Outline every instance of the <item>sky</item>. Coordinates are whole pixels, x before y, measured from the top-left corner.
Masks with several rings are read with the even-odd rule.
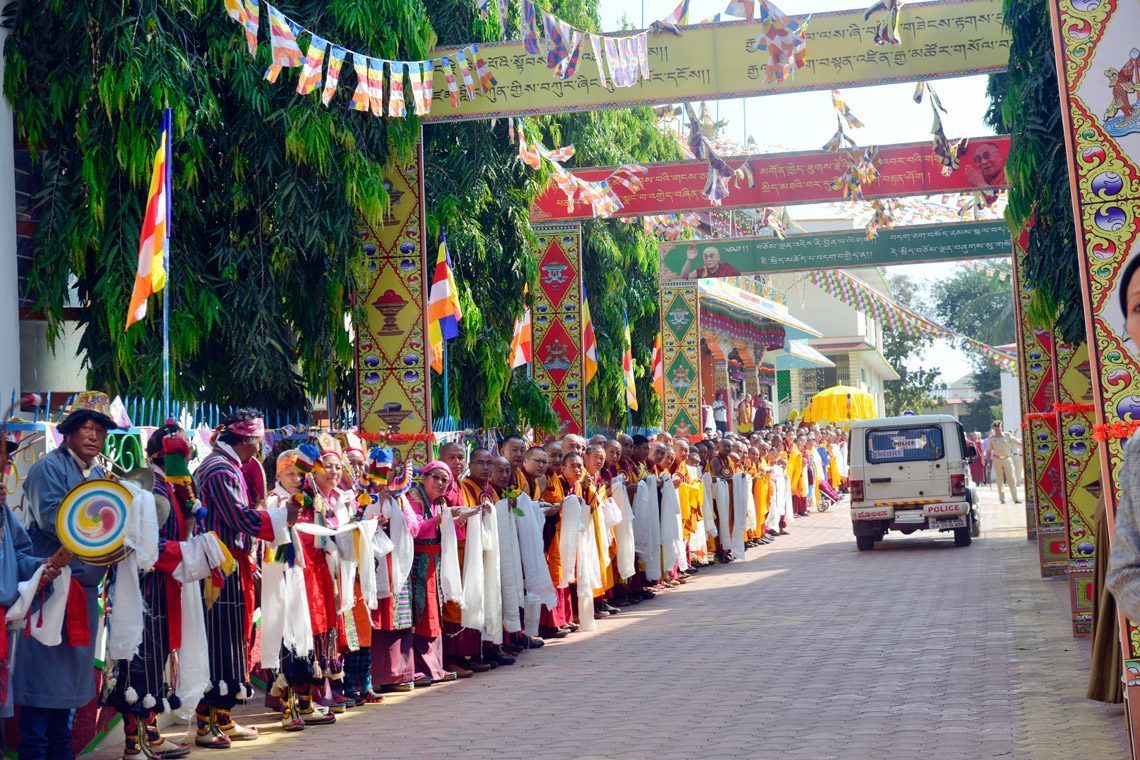
[[[835,132],[835,118],[828,90],[709,102],[709,108],[714,117],[728,122],[721,135],[745,144],[748,136],[753,136],[763,153],[820,149]],[[930,138],[931,112],[928,103],[916,104],[912,101],[913,83],[844,89],[844,99],[866,127],[848,132],[861,146],[923,141]],[[949,138],[986,136],[994,133],[983,121],[988,105],[985,75],[932,82],[948,112],[942,119]],[[601,18],[604,31],[621,29],[623,17],[639,28],[672,12],[679,0],[601,0]],[[937,341],[911,365],[937,366],[944,381],[950,382],[972,371],[965,354],[942,341]],[[777,6],[789,15],[866,8],[870,3],[866,0],[777,0]],[[951,276],[957,267],[953,264],[937,263],[892,267],[888,273],[906,274],[919,282],[927,283]],[[690,0],[690,21],[694,24],[724,10],[728,0]],[[809,217],[812,209],[804,206],[800,213]]]

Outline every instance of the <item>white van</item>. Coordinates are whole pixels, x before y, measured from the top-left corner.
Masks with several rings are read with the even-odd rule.
[[[974,453],[966,447],[963,428],[955,417],[948,414],[883,418],[852,423],[849,451],[852,526],[859,550],[868,551],[892,529],[907,534],[920,530],[953,531],[956,546],[966,546],[981,533],[976,497],[968,476],[968,464]]]

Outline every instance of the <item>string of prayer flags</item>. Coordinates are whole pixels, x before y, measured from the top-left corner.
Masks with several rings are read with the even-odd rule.
[[[868,239],[873,240],[877,238],[880,230],[892,228],[895,221],[891,202],[888,199],[886,202],[876,199],[871,202],[873,214],[866,227],[867,235]]]
[[[406,64],[403,62],[393,61],[389,64],[391,68],[389,94],[388,117],[403,118],[406,114],[406,109],[403,91],[404,68]]]
[[[345,48],[339,46],[333,45],[329,52],[329,59],[324,86],[322,92],[322,102],[326,107],[330,102],[339,84],[339,75],[347,52]]]
[[[650,75],[648,57],[648,50],[647,35],[640,34],[635,37],[637,53],[637,57],[640,68],[640,75],[642,79],[646,80],[650,79]]]
[[[899,15],[900,17],[899,0],[879,0],[866,10],[864,14],[864,21],[869,20],[874,13],[883,12],[883,17],[877,24],[874,39],[875,44],[880,45],[892,44],[897,45],[901,43],[898,33]]]
[[[837,88],[831,91],[832,104],[837,113],[850,128],[856,129],[863,128],[864,124],[855,116],[850,107],[845,101]]]
[[[786,238],[786,226],[778,211],[771,208],[765,208],[761,220],[761,226],[766,227],[772,231],[778,239],[783,240]]]
[[[276,82],[282,68],[287,67],[298,67],[302,65],[302,54],[295,38],[303,32],[302,28],[293,21],[284,16],[276,7],[267,4],[269,20],[272,55],[272,62],[263,77],[272,83]]]
[[[668,15],[652,23],[650,27],[653,31],[660,32],[667,32],[679,36],[681,35],[679,27],[689,23],[689,8],[690,0],[682,0],[676,8]]]
[[[802,23],[796,22],[768,0],[759,0],[763,30],[756,40],[756,50],[769,53],[769,60],[765,70],[765,80],[769,83],[781,83],[794,75],[795,71],[806,65],[806,32],[810,17]]]
[[[447,57],[417,61],[386,61],[347,49],[312,32],[266,2],[272,61],[263,76],[271,82],[276,82],[283,68],[301,68],[296,90],[302,97],[321,87],[321,101],[326,107],[332,102],[340,82],[340,74],[345,60],[350,53],[357,82],[347,108],[381,117],[403,118],[411,109],[418,116],[429,115],[434,97],[434,77],[437,64],[443,69],[451,107],[460,107],[458,77],[462,77],[469,100],[474,100],[479,93],[475,85],[476,74],[481,92],[486,94],[499,85],[493,71],[474,44]],[[260,14],[260,0],[223,0],[227,15],[243,28],[251,55],[256,51]],[[487,0],[487,8],[492,1],[501,18],[505,19],[510,0]],[[386,64],[392,78],[388,91],[389,105],[384,107]],[[575,55],[566,65],[565,76],[571,76],[575,71],[578,59]],[[307,49],[303,55],[298,41],[304,35],[308,35]],[[403,79],[406,70],[410,87],[405,91]],[[408,109],[406,98],[411,98],[413,108]],[[530,10],[534,11],[533,0],[527,0]]]
[[[358,111],[365,111],[369,110],[370,94],[370,89],[368,77],[368,58],[361,54],[352,52],[353,66],[357,79],[357,86],[351,98],[349,108]]]
[[[825,144],[822,149],[829,152],[839,152],[846,149],[855,147],[855,141],[846,134],[841,121],[840,121],[836,132]]]
[[[470,66],[462,50],[457,50],[455,53],[457,63],[467,97],[469,101],[474,101],[476,97],[473,78]]]
[[[942,104],[937,94],[929,83],[924,81],[917,84],[913,97],[916,103],[921,104],[925,93],[929,96],[933,115],[932,136],[932,146],[934,156],[941,165],[941,173],[945,176],[949,176],[961,166],[959,156],[968,147],[968,140],[964,138],[952,143],[946,136],[941,117],[941,113],[947,113],[947,109]]]
[[[308,49],[304,58],[302,71],[298,81],[297,90],[298,95],[307,95],[316,89],[321,77],[325,52],[328,44],[324,39],[313,35],[310,40]]]

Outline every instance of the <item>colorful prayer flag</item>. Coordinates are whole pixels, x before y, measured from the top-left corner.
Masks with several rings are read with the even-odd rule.
[[[276,7],[267,4],[269,19],[272,55],[272,61],[265,73],[264,78],[273,83],[277,82],[278,75],[283,67],[298,67],[302,65],[302,55],[296,39],[304,30],[292,20],[284,16]]]
[[[445,80],[447,87],[450,104],[452,108],[458,108],[460,104],[460,96],[457,79],[451,62],[448,57],[444,57],[440,60],[440,64],[445,76]]]
[[[440,233],[437,259],[430,290],[427,309],[430,356],[432,370],[442,373],[444,341],[459,337],[458,325],[462,313],[458,297],[458,290],[451,264],[450,255],[447,248],[445,231],[441,229]]]
[[[430,114],[434,95],[433,91],[434,69],[434,61],[428,60],[423,62],[423,83],[422,88],[423,110],[423,114]]]
[[[368,58],[361,54],[353,52],[352,56],[354,69],[357,79],[357,85],[351,98],[349,108],[358,111],[365,111],[369,110],[370,92],[368,77]]]
[[[125,329],[147,317],[147,298],[161,291],[166,285],[166,258],[169,253],[169,224],[171,217],[171,142],[172,112],[167,108],[162,119],[159,145],[156,152],[141,230],[138,254],[138,266],[129,306]]]
[[[599,37],[594,34],[589,34],[590,40],[593,53],[597,66],[599,74],[599,82],[602,87],[608,88],[607,78],[605,72],[605,67],[603,62],[601,42]]]
[[[512,369],[529,364],[532,356],[533,338],[533,330],[530,305],[526,305],[522,318],[516,318],[510,352]],[[524,303],[527,295],[528,290],[524,289]]]
[[[340,71],[347,52],[345,48],[339,46],[333,45],[329,53],[329,61],[322,94],[322,103],[327,106],[330,102],[335,93],[338,86]]]
[[[584,382],[587,386],[598,370],[597,344],[595,330],[593,325],[585,289],[583,285],[582,317],[583,333],[584,367]]]
[[[298,81],[297,90],[298,95],[306,95],[314,91],[320,81],[325,51],[328,44],[325,39],[313,35],[310,40],[309,46],[303,62],[303,68]]]
[[[623,357],[623,373],[625,386],[627,407],[632,411],[638,410],[638,406],[633,365],[631,334],[627,314],[624,329],[625,347]]]
[[[461,75],[468,100],[473,102],[476,97],[476,92],[474,86],[474,82],[470,66],[462,50],[457,50],[455,54],[460,74]]]

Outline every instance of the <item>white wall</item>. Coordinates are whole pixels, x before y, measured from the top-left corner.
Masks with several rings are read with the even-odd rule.
[[[1020,392],[1017,379],[1014,375],[1008,372],[1000,372],[1000,385],[1002,400],[1002,422],[1003,430],[1011,431],[1017,436],[1021,423]]]
[[[6,409],[13,391],[20,392],[20,339],[18,301],[18,282],[16,242],[15,185],[13,127],[12,109],[7,100],[0,95],[0,404]],[[6,30],[0,29],[0,51],[6,38]],[[4,61],[0,54],[0,81],[3,81]]]

